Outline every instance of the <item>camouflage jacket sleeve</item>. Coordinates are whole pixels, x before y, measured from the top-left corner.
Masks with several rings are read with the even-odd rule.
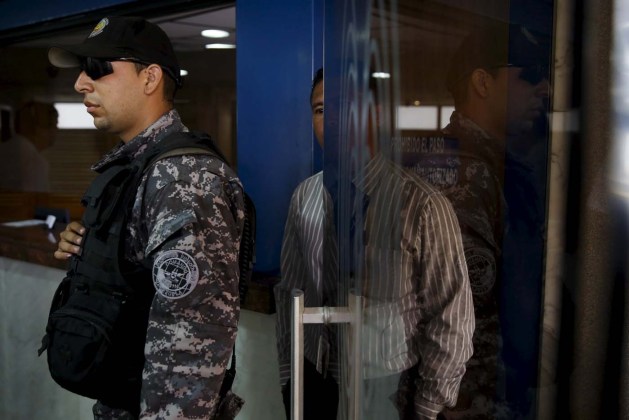
[[[145,255],[153,261],[153,281],[156,291],[150,313],[145,348],[146,363],[144,368],[141,401],[141,419],[210,419],[216,410],[221,383],[228,365],[235,340],[239,315],[238,276],[238,255],[244,217],[242,190],[237,179],[226,166],[207,156],[169,158],[156,164],[145,186],[142,225],[146,234]]]

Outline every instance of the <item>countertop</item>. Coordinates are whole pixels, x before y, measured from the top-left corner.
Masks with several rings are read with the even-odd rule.
[[[54,258],[53,254],[57,247],[60,232],[65,228],[65,224],[57,224],[51,231],[43,225],[22,227],[8,227],[0,224],[0,255],[9,258],[28,262],[50,267],[66,270],[68,265],[68,261],[58,260]],[[272,287],[279,279],[254,272],[247,293],[242,309],[269,314],[275,311]]]

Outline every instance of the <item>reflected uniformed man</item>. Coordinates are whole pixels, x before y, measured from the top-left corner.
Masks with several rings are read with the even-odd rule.
[[[500,383],[504,381],[504,368],[500,358],[502,341],[499,313],[501,258],[507,208],[504,193],[507,139],[529,132],[538,118],[545,112],[549,86],[544,64],[547,57],[539,40],[526,27],[499,22],[493,22],[480,27],[465,38],[453,56],[447,76],[447,86],[454,99],[455,109],[441,135],[427,141],[435,143],[429,152],[421,154],[416,169],[423,178],[441,190],[452,203],[460,225],[473,295],[477,323],[474,338],[474,354],[467,367],[467,372],[463,379],[459,401],[455,410],[446,412],[449,418],[484,419],[489,418],[510,418],[509,409],[505,406]]]
[[[145,361],[143,370],[140,399],[130,407],[121,407],[106,401],[98,401],[93,409],[95,419],[168,418],[213,418],[219,402],[219,392],[235,341],[239,315],[238,256],[244,218],[243,190],[238,177],[228,166],[214,156],[204,154],[171,156],[158,161],[144,174],[136,192],[124,234],[124,262],[152,279],[156,292],[151,304],[144,346]],[[170,134],[188,130],[173,105],[175,92],[181,85],[180,67],[168,37],[159,27],[143,19],[128,17],[106,17],[99,22],[82,44],[52,48],[49,53],[50,62],[57,67],[81,67],[74,88],[82,95],[87,112],[93,117],[96,128],[119,136],[122,141],[92,168],[98,172],[119,161],[138,159],[151,146],[167,140]],[[67,259],[80,252],[86,229],[79,222],[71,222],[61,236],[55,258]]]

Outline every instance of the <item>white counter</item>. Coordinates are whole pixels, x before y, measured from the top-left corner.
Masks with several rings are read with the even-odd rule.
[[[92,418],[91,409],[93,401],[73,394],[60,387],[50,378],[44,354],[38,358],[37,353],[45,327],[51,299],[58,284],[65,274],[61,270],[0,257],[0,419],[23,420],[83,420]],[[236,344],[237,358],[237,375],[233,390],[247,401],[236,420],[277,420],[285,418],[280,392],[275,339],[275,316],[243,310]]]

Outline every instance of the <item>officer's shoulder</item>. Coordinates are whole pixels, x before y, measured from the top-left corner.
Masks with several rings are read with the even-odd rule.
[[[204,154],[182,154],[184,155],[169,156],[159,160],[153,164],[152,168],[148,173],[149,177],[148,182],[153,182],[163,186],[168,183],[175,182],[182,182],[194,184],[216,178],[220,179],[225,182],[232,182],[240,184],[237,174],[224,162],[216,156]]]
[[[197,151],[193,152],[186,152],[179,154],[165,157],[155,162],[155,167],[174,167],[185,170],[186,169],[191,169],[197,171],[206,171],[215,172],[220,175],[223,172],[231,169],[227,163],[226,163],[217,156],[208,152]]]

